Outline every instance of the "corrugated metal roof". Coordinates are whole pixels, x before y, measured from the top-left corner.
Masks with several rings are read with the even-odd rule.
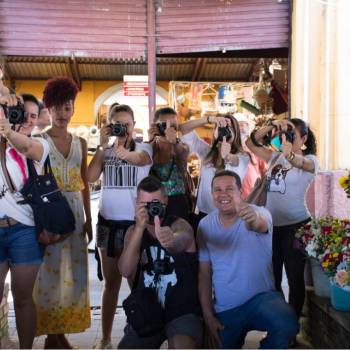
[[[289,33],[289,0],[263,0],[164,0],[159,2],[160,9],[157,13],[157,52],[164,54],[194,52],[206,52],[210,51],[259,49],[288,47]]]
[[[132,58],[145,57],[146,47],[146,2],[142,0],[76,0],[72,1],[54,0],[0,0],[0,48],[3,55],[61,56],[69,57],[73,54],[77,57],[95,57]]]
[[[49,0],[0,0],[0,54],[5,55],[35,56],[84,57],[101,57],[115,59],[145,59],[147,51],[147,0]],[[288,48],[289,30],[289,0],[155,0],[156,8],[156,40],[157,54],[168,54],[218,51],[284,48]]]
[[[77,58],[76,62],[79,73],[82,80],[122,80],[124,75],[142,75],[147,74],[147,63],[142,60],[125,60],[82,58]],[[57,75],[71,75],[71,71],[67,62],[67,58],[63,57],[47,58],[49,57],[6,57],[6,66],[12,79],[18,80],[35,79],[47,79]],[[200,74],[195,80],[207,81],[219,81],[236,80],[245,81],[249,80],[251,72],[257,61],[257,58],[206,58],[205,63]],[[196,66],[197,58],[157,58],[157,80],[191,80]],[[285,65],[287,64],[287,59],[283,58],[278,60]]]

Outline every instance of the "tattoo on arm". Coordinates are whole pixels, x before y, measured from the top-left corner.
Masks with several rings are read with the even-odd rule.
[[[171,225],[171,229],[173,230],[175,238],[174,251],[179,252],[184,252],[190,248],[193,243],[194,245],[194,236],[192,227],[184,220],[182,219],[178,219]]]

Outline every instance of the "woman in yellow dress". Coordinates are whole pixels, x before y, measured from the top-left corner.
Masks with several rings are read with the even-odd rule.
[[[89,302],[87,240],[91,241],[92,235],[89,189],[86,179],[87,159],[87,145],[85,140],[69,133],[67,128],[74,111],[74,101],[78,91],[76,84],[70,78],[58,77],[49,80],[46,85],[43,99],[52,116],[52,128],[42,135],[50,144],[50,155],[51,165],[58,184],[74,213],[76,224],[75,232],[61,242],[46,247],[44,261],[39,272],[34,292],[38,315],[37,328],[37,335],[48,334],[45,343],[45,348],[72,348],[64,334],[82,332],[90,327],[90,306]]]

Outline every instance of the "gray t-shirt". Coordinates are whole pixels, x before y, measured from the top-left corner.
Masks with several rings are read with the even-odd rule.
[[[266,208],[271,212],[274,226],[282,226],[294,224],[306,220],[310,215],[305,202],[305,194],[310,184],[315,177],[318,171],[318,159],[313,155],[308,155],[304,157],[313,161],[315,169],[313,173],[294,167],[281,155],[272,169],[268,188]],[[271,158],[272,159],[278,154],[274,152]]]
[[[247,229],[245,223],[242,219],[238,219],[231,227],[225,228],[221,223],[219,218],[218,209],[208,215],[200,221],[197,234],[197,240],[199,251],[199,262],[210,262],[212,270],[212,281],[215,297],[214,305],[216,312],[220,312],[240,306],[259,293],[274,290],[274,283],[272,263],[272,219],[270,213],[265,208],[253,206],[259,210],[259,213],[267,217],[269,229],[267,233],[258,233]]]

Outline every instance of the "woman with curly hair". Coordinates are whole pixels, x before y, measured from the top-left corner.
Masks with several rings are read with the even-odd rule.
[[[67,77],[56,77],[49,80],[45,87],[43,99],[52,116],[52,127],[42,135],[50,145],[50,155],[51,165],[58,184],[69,203],[74,214],[76,222],[76,229],[69,237],[62,241],[47,247],[42,265],[37,278],[34,294],[38,311],[37,335],[48,334],[45,343],[45,348],[72,348],[64,334],[81,332],[90,327],[90,312],[88,284],[87,238],[90,242],[92,235],[89,188],[86,175],[87,169],[87,145],[85,140],[68,132],[68,125],[74,113],[74,103],[78,90],[74,81]]]

